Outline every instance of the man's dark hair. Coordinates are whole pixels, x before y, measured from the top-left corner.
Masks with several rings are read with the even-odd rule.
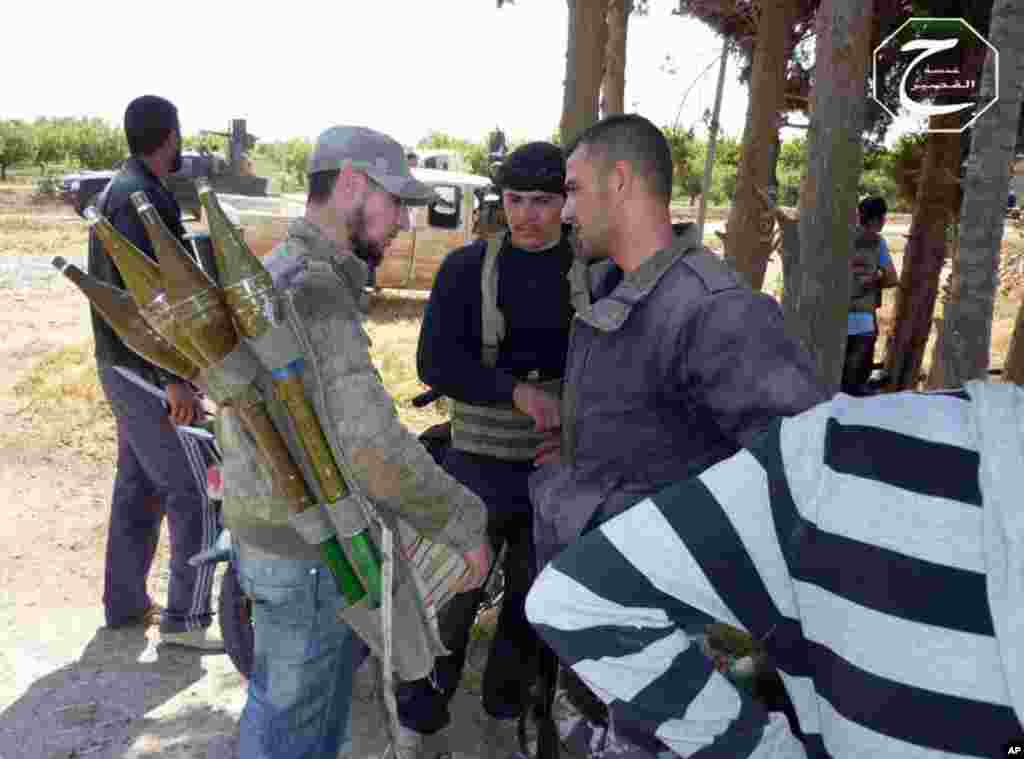
[[[409,161],[416,159],[418,160],[419,156],[416,152],[411,152],[411,151],[406,154],[406,160]]]
[[[541,191],[565,196],[565,162],[563,153],[559,147],[549,142],[536,141],[519,146],[500,163],[494,174],[494,183],[500,190],[527,191]]]
[[[585,146],[589,158],[598,158],[605,162],[606,167],[617,161],[629,162],[635,174],[646,180],[653,194],[667,202],[671,200],[673,167],[670,147],[662,131],[647,119],[636,114],[611,115],[589,127],[573,141],[566,155],[571,155],[578,147]]]
[[[881,219],[887,214],[887,204],[883,197],[872,196],[863,199],[858,206],[858,214],[861,226],[865,226]]]
[[[316,172],[308,176],[308,202],[317,205],[322,205],[328,201],[333,191],[340,174],[340,170],[330,170],[326,171]]]
[[[181,132],[177,109],[169,100],[153,95],[147,95],[136,98],[127,106],[124,117],[124,129],[130,153],[134,156],[149,156],[165,143],[170,134],[176,131]]]

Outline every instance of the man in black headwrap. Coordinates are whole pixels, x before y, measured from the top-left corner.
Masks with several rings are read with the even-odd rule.
[[[532,510],[527,487],[536,448],[546,431],[557,429],[559,387],[565,363],[572,312],[566,276],[574,258],[560,216],[564,201],[564,162],[561,150],[550,143],[533,142],[516,149],[505,160],[496,177],[509,227],[490,240],[480,240],[450,253],[439,270],[425,313],[418,348],[418,371],[422,381],[452,399],[452,446],[445,454],[443,466],[454,477],[481,496],[488,508],[488,530],[495,550],[506,547],[502,606],[483,681],[484,740],[478,756],[505,759],[516,751],[515,730],[517,719],[526,707],[526,691],[536,678],[538,641],[525,616],[524,604],[532,574]],[[445,608],[440,621],[442,640],[453,654],[438,661],[430,679],[401,685],[397,694],[403,730],[397,754],[400,759],[420,757],[423,735],[440,731],[449,721],[448,705],[461,677],[470,632],[483,595],[479,591],[459,596]]]

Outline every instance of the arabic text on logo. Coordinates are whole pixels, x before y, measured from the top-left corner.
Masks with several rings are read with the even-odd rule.
[[[872,74],[872,97],[894,119],[918,119],[950,115],[943,127],[929,126],[927,131],[962,132],[973,124],[998,98],[998,52],[963,18],[911,18],[881,43],[874,51]],[[981,77],[988,56],[993,58],[995,76],[993,92],[982,92]]]

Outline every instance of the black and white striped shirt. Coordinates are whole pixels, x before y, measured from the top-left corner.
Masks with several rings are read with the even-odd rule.
[[[632,507],[567,550],[541,575],[528,598],[527,613],[544,639],[608,703],[615,718],[653,734],[682,757],[875,757],[996,756],[1003,743],[1024,733],[1012,706],[986,592],[986,559],[979,466],[970,399],[965,393],[888,395],[865,400],[842,396],[793,418],[777,422],[749,449]],[[714,621],[726,622],[764,640],[794,704],[807,744],[793,738],[782,715],[770,714],[724,679],[686,633]],[[1024,472],[1006,473],[1024,484]]]

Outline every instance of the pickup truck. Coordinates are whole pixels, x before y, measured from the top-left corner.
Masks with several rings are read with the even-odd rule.
[[[433,205],[413,209],[412,229],[400,232],[391,245],[375,275],[373,287],[429,291],[443,259],[452,250],[480,237],[486,237],[502,228],[504,222],[498,198],[489,179],[482,176],[443,170],[412,168],[413,176],[434,188],[440,197]],[[218,192],[218,198],[228,214],[240,227],[249,246],[257,256],[263,257],[286,236],[289,223],[304,213],[306,197],[300,194],[264,197],[248,197]],[[194,235],[197,245],[205,244],[202,233]]]

